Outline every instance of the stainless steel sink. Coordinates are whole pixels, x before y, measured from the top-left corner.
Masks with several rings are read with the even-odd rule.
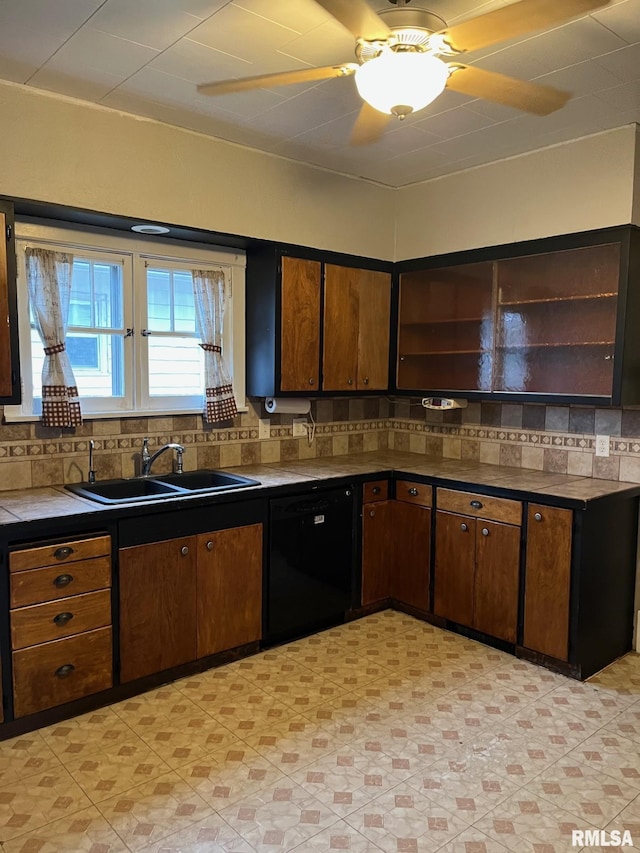
[[[259,482],[242,476],[213,470],[200,470],[178,474],[159,475],[154,477],[124,478],[87,483],[69,484],[64,487],[75,494],[103,504],[115,504],[152,501],[196,493],[211,493],[234,488],[240,488],[259,484]]]

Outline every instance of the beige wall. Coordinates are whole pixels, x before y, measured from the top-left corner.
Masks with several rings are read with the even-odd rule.
[[[636,125],[636,141],[635,164],[633,188],[633,208],[631,222],[636,225],[640,225],[640,126]]]
[[[636,156],[637,137],[635,126],[628,126],[404,188],[399,191],[397,201],[395,258],[400,260],[622,224],[631,223],[634,191],[634,160]],[[640,221],[640,178],[636,177],[636,222]]]
[[[393,259],[393,190],[345,177],[156,122],[7,83],[0,83],[0,195],[35,199],[111,213],[340,251],[389,260]],[[363,211],[375,212],[363,217]]]

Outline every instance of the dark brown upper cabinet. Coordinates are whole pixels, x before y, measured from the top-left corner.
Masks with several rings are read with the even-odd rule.
[[[636,331],[640,322],[640,230],[629,226],[468,252],[401,264],[398,311],[396,387],[398,391],[478,397],[490,395],[499,400],[580,402],[586,399],[598,405],[628,405],[640,403],[640,348]]]
[[[0,200],[0,403],[15,404],[20,403],[20,383],[16,286],[16,266],[13,205]]]
[[[391,294],[391,264],[372,261],[361,267],[356,259],[331,256],[300,257],[289,255],[274,245],[247,252],[247,394],[262,397],[281,395],[316,396],[322,393],[362,393],[388,391]]]

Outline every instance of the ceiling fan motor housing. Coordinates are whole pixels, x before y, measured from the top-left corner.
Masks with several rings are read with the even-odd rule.
[[[361,64],[376,57],[385,45],[395,51],[426,51],[430,49],[429,39],[432,34],[446,28],[446,22],[437,15],[422,8],[410,8],[402,7],[382,11],[378,14],[393,33],[388,42],[371,42],[363,39],[359,39],[356,46],[356,55]]]

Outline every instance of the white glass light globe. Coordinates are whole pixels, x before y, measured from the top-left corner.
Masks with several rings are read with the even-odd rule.
[[[434,100],[444,90],[449,74],[449,69],[443,61],[430,54],[415,52],[396,52],[388,51],[362,64],[356,71],[355,77],[356,86],[362,98],[380,112],[402,116],[422,109]]]

